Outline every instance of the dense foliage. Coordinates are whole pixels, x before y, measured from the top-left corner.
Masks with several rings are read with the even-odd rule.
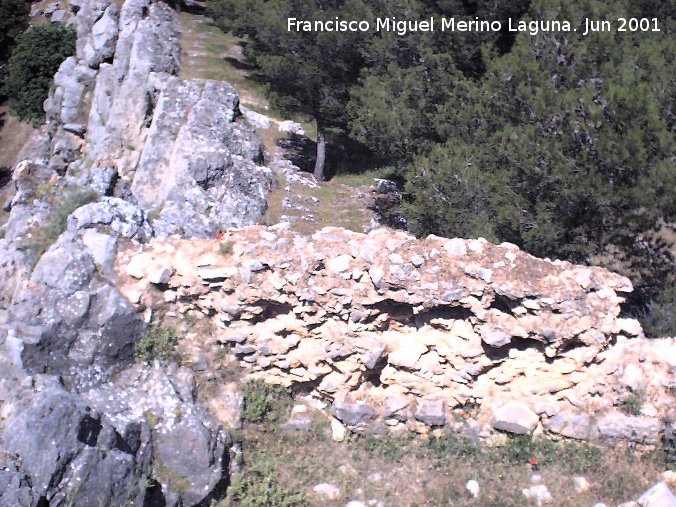
[[[421,0],[269,0],[211,0],[211,13],[221,26],[247,37],[246,53],[277,103],[315,117],[321,130],[340,129],[370,151],[372,159],[393,169],[405,189],[410,229],[420,236],[431,233],[512,242],[536,255],[600,265],[629,275],[635,286],[635,305],[653,316],[673,312],[674,279],[668,225],[676,220],[676,140],[674,133],[676,86],[674,79],[676,3],[663,1],[595,0],[522,0],[514,2],[443,0],[428,3]],[[444,16],[462,19],[513,20],[569,20],[578,32],[501,32],[365,33],[300,33],[286,31],[286,18],[331,20],[337,14],[342,19],[368,19],[390,16],[413,20]],[[657,18],[659,31],[617,31],[619,18]],[[612,21],[611,31],[583,35],[586,18]],[[676,333],[670,317],[651,326],[663,333]]]
[[[28,17],[30,10],[31,1],[23,0],[0,0],[0,65],[4,64],[7,60],[18,36],[28,27]]]
[[[28,17],[30,10],[30,1],[24,0],[0,0],[0,102],[4,102],[4,98],[2,91],[2,85],[6,71],[6,65],[17,38],[24,31],[28,25]]]
[[[35,124],[40,122],[44,119],[43,103],[47,97],[54,74],[65,58],[73,54],[75,50],[76,35],[74,30],[54,24],[33,27],[19,36],[8,63],[8,70],[4,85],[4,91],[8,99],[8,104],[13,113],[23,120],[32,120]]]

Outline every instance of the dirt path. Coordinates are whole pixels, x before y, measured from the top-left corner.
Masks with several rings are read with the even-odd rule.
[[[339,176],[328,182],[318,182],[308,173],[303,171],[289,160],[294,155],[294,151],[282,147],[291,134],[279,131],[279,123],[286,120],[270,109],[262,84],[252,79],[251,72],[242,53],[242,39],[224,33],[203,16],[184,12],[179,14],[182,32],[181,77],[185,79],[198,78],[230,82],[237,89],[242,106],[262,116],[258,129],[268,151],[269,165],[275,172],[278,182],[269,197],[269,208],[261,222],[269,224],[287,221],[295,231],[309,235],[326,226],[342,227],[362,233],[376,225],[374,213],[368,209],[372,202],[371,194],[373,175]],[[312,140],[315,127],[313,123],[299,122],[306,134],[305,141]]]

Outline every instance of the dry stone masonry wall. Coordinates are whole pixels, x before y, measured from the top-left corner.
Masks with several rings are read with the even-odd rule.
[[[621,316],[621,303],[632,288],[628,279],[605,270],[534,258],[510,244],[493,245],[483,240],[446,239],[432,236],[419,241],[404,233],[379,229],[366,235],[329,227],[309,238],[298,236],[281,225],[266,228],[254,226],[226,233],[220,241],[180,241],[153,242],[118,258],[118,268],[129,276],[121,291],[140,307],[153,306],[152,299],[168,303],[170,311],[179,314],[197,311],[213,320],[217,330],[213,337],[199,337],[183,347],[190,360],[197,361],[215,345],[227,345],[250,377],[308,392],[330,403],[335,423],[357,431],[437,431],[444,428],[493,439],[506,432],[616,442],[622,440],[648,446],[659,444],[666,421],[673,419],[673,398],[676,346],[674,339],[645,340],[639,322]],[[640,413],[627,414],[622,408],[629,398],[640,398]]]

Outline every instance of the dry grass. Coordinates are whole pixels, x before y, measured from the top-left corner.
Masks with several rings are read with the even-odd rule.
[[[179,16],[182,31],[181,42],[182,51],[181,60],[181,78],[186,79],[198,78],[219,80],[230,83],[237,88],[242,104],[247,106],[260,107],[267,111],[267,104],[263,87],[251,79],[242,54],[241,39],[225,33],[209,22],[208,18],[183,12]]]
[[[304,492],[312,506],[339,505],[355,499],[365,502],[376,497],[388,506],[454,506],[513,507],[529,505],[521,490],[531,485],[532,471],[527,459],[522,459],[518,445],[496,451],[450,437],[453,445],[435,443],[418,438],[389,437],[384,439],[358,438],[346,443],[336,443],[331,440],[328,422],[323,415],[317,413],[315,425],[307,431],[285,430],[269,425],[247,425],[241,435],[244,445],[244,471],[249,467],[269,470],[281,485],[291,490]],[[554,498],[553,506],[593,505],[600,501],[612,505],[633,499],[658,480],[665,467],[658,455],[639,456],[620,449],[598,448],[577,444],[567,447],[548,444],[548,458],[541,468],[541,483],[546,485]],[[312,493],[312,486],[324,482],[339,486],[342,497],[331,502]],[[577,475],[585,476],[592,488],[585,493],[576,493],[573,478]],[[464,486],[470,478],[477,480],[482,490],[478,499],[472,499]]]
[[[6,105],[0,108],[0,168],[7,168],[14,165],[15,159],[21,148],[34,130],[33,126],[28,122],[23,122],[10,114]]]

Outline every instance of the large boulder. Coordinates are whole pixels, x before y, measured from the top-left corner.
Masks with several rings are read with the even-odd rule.
[[[66,232],[41,258],[32,273],[29,282],[18,290],[9,309],[9,324],[4,331],[16,361],[29,372],[58,374],[78,385],[101,382],[133,360],[134,346],[144,327],[135,309],[120,292],[108,283],[98,271],[92,256],[74,236],[71,232]]]
[[[2,438],[5,450],[20,457],[21,471],[15,471],[9,479],[10,485],[26,498],[41,498],[53,505],[89,506],[94,505],[142,505],[146,493],[144,485],[149,468],[150,444],[148,428],[140,426],[133,431],[119,433],[109,425],[104,416],[92,409],[75,396],[59,389],[50,388],[18,403],[6,423]],[[29,478],[30,492],[25,490],[27,481],[22,479],[21,474]]]
[[[245,123],[236,121],[239,115],[239,99],[233,87],[227,83],[199,80],[182,81],[175,78],[168,81],[159,96],[154,116],[131,187],[132,193],[142,207],[162,210],[155,226],[160,236],[178,233],[187,236],[211,237],[225,227],[246,225],[255,221],[266,209],[266,196],[271,184],[270,171],[255,164],[262,162],[263,145],[254,130]]]
[[[99,386],[83,393],[84,397],[92,407],[105,412],[108,419],[114,427],[123,426],[131,421],[137,424],[148,422],[151,428],[155,476],[161,485],[163,495],[168,499],[172,498],[186,506],[207,505],[210,499],[222,497],[229,482],[229,448],[232,438],[195,398],[195,381],[190,370],[173,366],[165,367],[158,364],[147,366],[137,364],[124,371],[111,382]]]
[[[493,413],[492,424],[494,428],[500,430],[515,434],[531,435],[539,423],[539,417],[524,403],[516,401],[511,401],[496,409]]]
[[[641,495],[637,501],[638,507],[676,507],[676,496],[671,491],[665,482],[659,482],[651,487]]]

